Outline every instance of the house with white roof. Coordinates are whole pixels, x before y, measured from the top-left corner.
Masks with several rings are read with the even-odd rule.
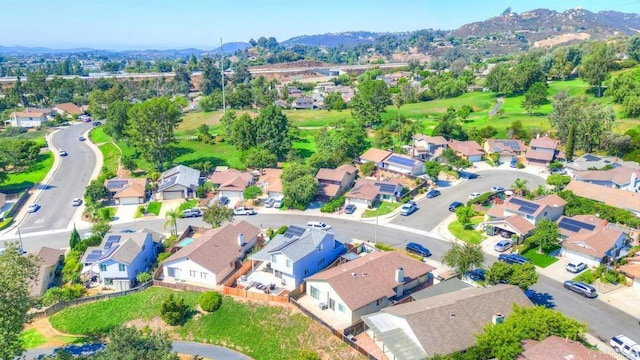
[[[156,191],[156,198],[159,200],[164,200],[188,198],[192,198],[196,197],[196,190],[200,184],[200,171],[183,165],[178,165],[162,173],[158,181],[158,188]]]

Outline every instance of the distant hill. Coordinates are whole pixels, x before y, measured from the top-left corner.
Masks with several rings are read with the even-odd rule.
[[[110,50],[103,50],[88,48],[57,49],[42,47],[32,47],[14,46],[10,47],[0,46],[0,54],[7,55],[27,55],[50,54],[94,53],[101,53],[137,56],[143,56],[147,55],[154,58],[169,56],[188,56],[192,54],[198,55],[213,54],[220,54],[220,46],[210,50],[205,50],[194,48],[160,50],[156,49],[134,50],[124,50],[120,51]],[[251,45],[245,42],[230,42],[223,44],[223,49],[225,54],[232,54],[239,50],[243,50]]]
[[[359,31],[351,32],[329,33],[316,35],[305,35],[294,37],[282,42],[281,45],[286,46],[302,45],[313,46],[317,46],[334,47],[342,45],[345,46],[353,46],[365,43],[373,43],[375,39],[384,34],[382,33]]]
[[[86,48],[62,49],[54,49],[43,47],[34,47],[12,46],[10,47],[0,46],[0,54],[11,55],[41,54],[56,54],[77,53],[95,51],[94,49]]]

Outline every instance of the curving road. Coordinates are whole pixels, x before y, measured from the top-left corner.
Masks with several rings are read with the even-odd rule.
[[[56,153],[63,148],[69,155],[60,159],[59,166],[47,184],[40,185],[42,190],[37,199],[31,200],[41,205],[41,209],[34,213],[26,214],[19,227],[22,234],[57,229],[66,229],[79,207],[71,206],[71,200],[76,197],[82,198],[86,187],[89,182],[97,161],[96,156],[87,143],[78,140],[79,136],[92,127],[91,123],[82,123],[77,125],[67,127],[54,133],[51,137],[49,145],[50,149]]]

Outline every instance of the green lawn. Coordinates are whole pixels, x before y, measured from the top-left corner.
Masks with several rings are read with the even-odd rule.
[[[538,253],[538,247],[535,247],[522,254],[525,257],[531,260],[537,266],[544,268],[558,261],[558,258],[549,255],[545,253],[541,254]]]
[[[369,209],[365,210],[365,213],[361,216],[366,218],[368,217],[372,217],[385,215],[390,213],[397,208],[403,204],[397,202],[393,203],[385,201],[381,202],[377,209]]]
[[[193,199],[184,202],[180,204],[179,209],[179,211],[181,211],[194,208],[198,204],[198,200],[197,199]]]
[[[90,131],[89,136],[90,139],[93,143],[98,144],[106,143],[111,141],[110,137],[104,133],[104,127],[100,126],[99,127],[95,127]]]
[[[51,152],[47,152],[38,155],[36,162],[25,171],[20,173],[10,173],[8,178],[0,188],[0,192],[7,193],[16,193],[29,188],[35,184],[43,181],[46,176],[53,166],[54,156]]]
[[[148,203],[147,208],[147,213],[152,213],[156,215],[157,216],[159,216],[162,205],[162,203],[160,202],[152,201]]]
[[[483,233],[470,227],[465,229],[460,222],[459,223],[457,220],[449,224],[448,229],[456,238],[469,243],[475,244],[479,244],[484,238]],[[483,217],[475,217],[471,219],[471,224],[474,226],[478,224],[483,221]]]
[[[229,297],[224,297],[222,305],[216,312],[190,317],[183,326],[174,328],[170,331],[181,339],[219,345],[237,350],[257,360],[278,359],[298,359],[300,350],[306,349],[321,352],[327,356],[323,358],[363,359],[343,343],[334,339],[329,333],[311,320],[298,312],[293,313],[287,308],[279,306],[270,306],[259,303],[247,302],[237,302]],[[49,318],[53,327],[63,332],[81,335],[107,334],[111,329],[137,319],[148,321],[158,316],[162,301],[172,293],[181,298],[193,308],[200,294],[191,292],[175,292],[168,289],[154,287],[139,293],[65,309]]]
[[[20,338],[24,345],[25,349],[29,349],[34,348],[46,343],[46,339],[44,335],[39,332],[35,329],[30,329],[25,331],[20,334]]]
[[[116,173],[119,164],[120,156],[120,151],[118,147],[114,143],[110,142],[106,142],[99,146],[99,148],[103,156],[103,169],[107,169],[107,171],[112,173]]]

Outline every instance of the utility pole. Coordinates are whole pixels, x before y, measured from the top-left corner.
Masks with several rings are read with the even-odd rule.
[[[24,250],[22,241],[21,236],[20,229],[18,226],[17,231],[19,240],[20,248],[20,254],[24,254]]]
[[[221,77],[222,89],[223,109],[223,114],[226,114],[226,105],[225,90],[225,86],[224,65],[223,60],[224,56],[223,47],[222,36],[220,39],[221,46],[220,47],[221,54],[220,59]]]

